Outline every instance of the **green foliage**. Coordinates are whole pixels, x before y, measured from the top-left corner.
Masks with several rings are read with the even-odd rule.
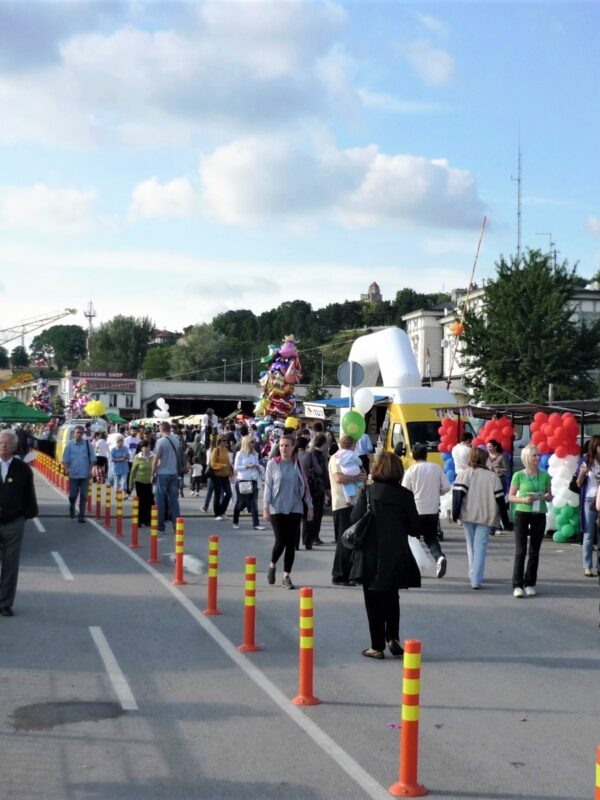
[[[226,338],[223,333],[215,331],[213,325],[207,323],[193,326],[182,340],[172,350],[170,362],[170,376],[175,380],[223,380],[224,371],[222,359],[226,357]]]
[[[170,363],[172,354],[176,346],[156,346],[148,349],[144,358],[142,369],[146,379],[155,378],[162,379],[170,375],[171,369]]]
[[[572,399],[590,396],[595,387],[589,372],[596,369],[600,356],[600,322],[590,326],[578,324],[571,320],[575,271],[564,262],[555,268],[551,257],[538,250],[529,250],[520,262],[514,257],[507,261],[502,257],[496,265],[498,278],[485,289],[483,314],[467,313],[463,343],[464,362],[470,371],[465,381],[477,400],[488,402],[547,402],[549,383],[554,384],[555,398]]]
[[[8,352],[5,347],[0,347],[0,369],[5,369],[9,368],[10,362]]]
[[[90,368],[94,370],[121,371],[137,374],[141,368],[153,334],[154,326],[153,322],[147,317],[137,318],[118,315],[108,322],[101,325],[99,329],[91,335],[91,343]]]
[[[23,368],[28,366],[30,361],[29,356],[24,346],[19,345],[12,350],[10,358],[11,364],[13,371],[19,368]]]
[[[77,325],[56,325],[42,331],[42,332],[34,337],[31,344],[31,354],[34,359],[45,358],[50,366],[51,363],[59,370],[76,368],[87,356],[87,338],[84,329]]]
[[[60,417],[64,415],[65,407],[64,401],[60,394],[57,393],[52,395],[51,402],[51,411],[52,415],[56,417]]]

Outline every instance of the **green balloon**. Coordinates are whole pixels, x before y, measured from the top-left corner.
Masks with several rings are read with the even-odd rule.
[[[562,532],[563,531],[556,531],[553,535],[553,541],[557,543],[564,543],[566,542],[566,538]]]
[[[570,538],[575,535],[576,531],[575,526],[571,524],[568,524],[561,527],[561,532],[567,539]]]
[[[358,411],[350,411],[345,414],[342,420],[342,430],[356,441],[365,433],[366,425],[364,417]]]

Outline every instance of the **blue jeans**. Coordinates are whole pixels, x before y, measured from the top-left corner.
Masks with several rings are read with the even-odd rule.
[[[116,491],[121,490],[127,493],[128,491],[128,473],[117,474],[113,472],[111,483],[114,487]]]
[[[467,548],[469,568],[469,578],[473,587],[480,587],[483,581],[485,568],[485,562],[488,540],[491,528],[487,525],[470,522],[463,522],[463,525]]]
[[[585,498],[584,519],[583,546],[583,565],[584,569],[593,569],[593,545],[596,535],[596,520],[599,513],[588,508],[591,498]],[[600,550],[597,553],[597,567],[600,568]]]
[[[239,479],[236,482],[236,502],[233,514],[233,524],[235,525],[239,523],[240,512],[245,508],[250,511],[254,527],[259,526],[258,503],[258,494],[257,481],[252,481],[253,487],[252,493],[246,494],[241,494],[239,490]]]
[[[179,486],[178,474],[158,474],[156,484],[156,501],[158,508],[158,527],[159,531],[164,532],[165,528],[165,521],[167,506],[168,505],[173,526],[175,526],[176,519],[180,516],[180,511],[178,494]]]
[[[69,495],[70,513],[75,516],[75,507],[78,496],[79,498],[79,518],[83,519],[85,516],[88,488],[88,477],[83,478],[69,478]]]

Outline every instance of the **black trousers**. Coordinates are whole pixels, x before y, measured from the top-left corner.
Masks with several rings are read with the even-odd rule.
[[[302,525],[302,542],[307,549],[311,548],[314,541],[319,538],[324,508],[325,495],[313,496],[313,519],[309,521],[305,516],[303,516]]]
[[[271,514],[271,523],[275,538],[275,542],[272,550],[271,561],[275,565],[284,552],[284,572],[290,573],[292,569],[295,557],[296,544],[300,531],[300,525],[302,516],[299,512],[289,514]]]
[[[398,591],[396,590],[382,592],[370,590],[364,585],[363,590],[371,640],[371,649],[383,651],[387,642],[394,640],[399,640],[400,607]]]
[[[438,540],[438,532],[439,514],[427,514],[423,515],[419,514],[418,519],[418,535],[422,536],[431,554],[435,561],[444,555]]]
[[[352,506],[347,506],[333,512],[334,534],[335,534],[336,546],[332,571],[332,581],[338,583],[345,583],[349,581],[349,577],[352,564],[352,551],[348,549],[342,544],[341,537],[343,532],[350,526],[351,522]]]
[[[229,477],[225,477],[213,476],[212,480],[214,487],[214,499],[213,508],[215,516],[224,516],[232,496],[231,486]]]
[[[515,555],[513,571],[513,588],[528,586],[534,587],[536,585],[539,560],[539,554],[545,531],[546,515],[542,513],[536,513],[516,511],[514,521],[515,547]],[[529,549],[526,570],[525,561],[527,554],[527,542],[529,536]]]
[[[139,501],[139,518],[138,520],[140,525],[150,526],[151,522],[151,509],[154,502],[153,488],[151,483],[143,483],[136,481],[135,486],[136,494]]]
[[[18,578],[21,546],[25,527],[25,519],[21,517],[11,522],[0,524],[0,555],[1,561],[0,584],[0,607],[12,607],[14,603]]]

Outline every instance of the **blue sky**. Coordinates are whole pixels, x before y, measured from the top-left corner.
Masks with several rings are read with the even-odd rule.
[[[405,285],[426,292],[466,285],[484,216],[489,219],[475,279],[492,277],[497,256],[515,252],[517,148],[520,135],[522,155],[522,245],[549,249],[550,233],[561,258],[580,263],[579,273],[589,278],[600,268],[599,48],[600,6],[596,3],[479,3],[327,2],[52,3],[0,2],[0,287],[5,325],[66,306],[82,309],[93,299],[99,323],[119,313],[150,316],[158,326],[177,330],[233,308],[250,308],[256,313],[299,297],[317,306],[358,297],[374,279],[387,299]]]

